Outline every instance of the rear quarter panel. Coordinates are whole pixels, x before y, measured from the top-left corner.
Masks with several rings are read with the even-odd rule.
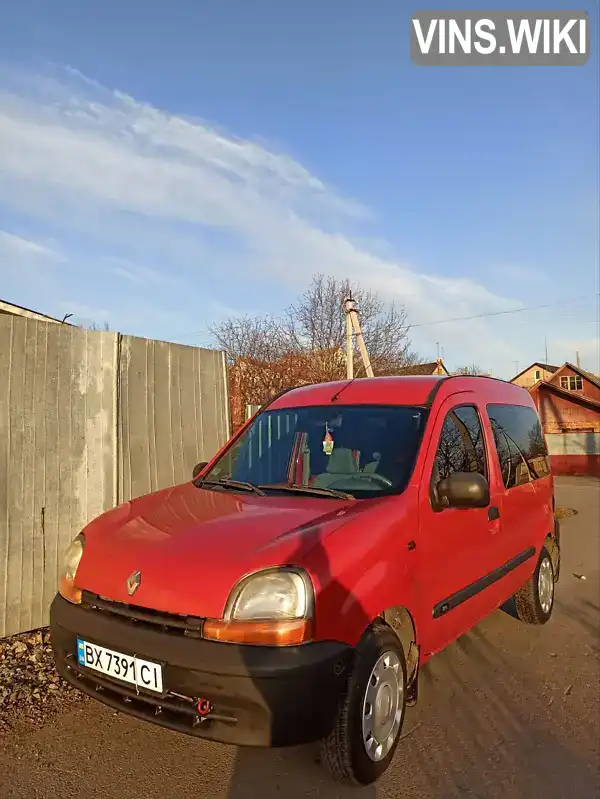
[[[554,511],[553,507],[554,485],[551,473],[544,477],[508,489],[504,487],[499,459],[489,419],[494,404],[510,404],[531,408],[539,419],[536,406],[528,391],[506,383],[506,390],[481,395],[490,444],[489,449],[494,482],[492,490],[498,501],[501,512],[501,529],[500,534],[506,542],[505,553],[506,559],[516,556],[530,547],[535,547],[536,554],[500,581],[498,588],[498,599],[500,603],[507,599],[526,582],[535,569],[540,551],[548,536],[554,529]]]

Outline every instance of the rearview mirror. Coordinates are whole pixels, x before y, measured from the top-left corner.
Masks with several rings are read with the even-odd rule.
[[[193,470],[193,479],[195,479],[200,473],[208,464],[208,462],[201,462],[197,464],[196,465]]]
[[[489,485],[487,479],[479,473],[468,473],[456,472],[439,482],[437,486],[437,492],[440,503],[443,507],[466,508],[479,508],[488,507],[490,500]]]

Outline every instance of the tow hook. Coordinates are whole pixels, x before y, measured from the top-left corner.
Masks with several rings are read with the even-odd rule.
[[[212,711],[213,707],[209,700],[205,698],[200,698],[197,702],[196,708],[197,712],[200,716],[205,717]]]

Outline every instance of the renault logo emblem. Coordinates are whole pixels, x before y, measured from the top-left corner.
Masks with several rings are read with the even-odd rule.
[[[127,578],[127,589],[130,596],[134,594],[138,588],[141,582],[141,571],[135,571]]]

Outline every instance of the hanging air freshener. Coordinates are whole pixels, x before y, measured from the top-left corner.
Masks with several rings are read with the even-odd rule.
[[[323,452],[328,456],[332,454],[334,447],[334,442],[331,434],[327,431],[324,438],[323,443],[322,441],[323,447]]]

